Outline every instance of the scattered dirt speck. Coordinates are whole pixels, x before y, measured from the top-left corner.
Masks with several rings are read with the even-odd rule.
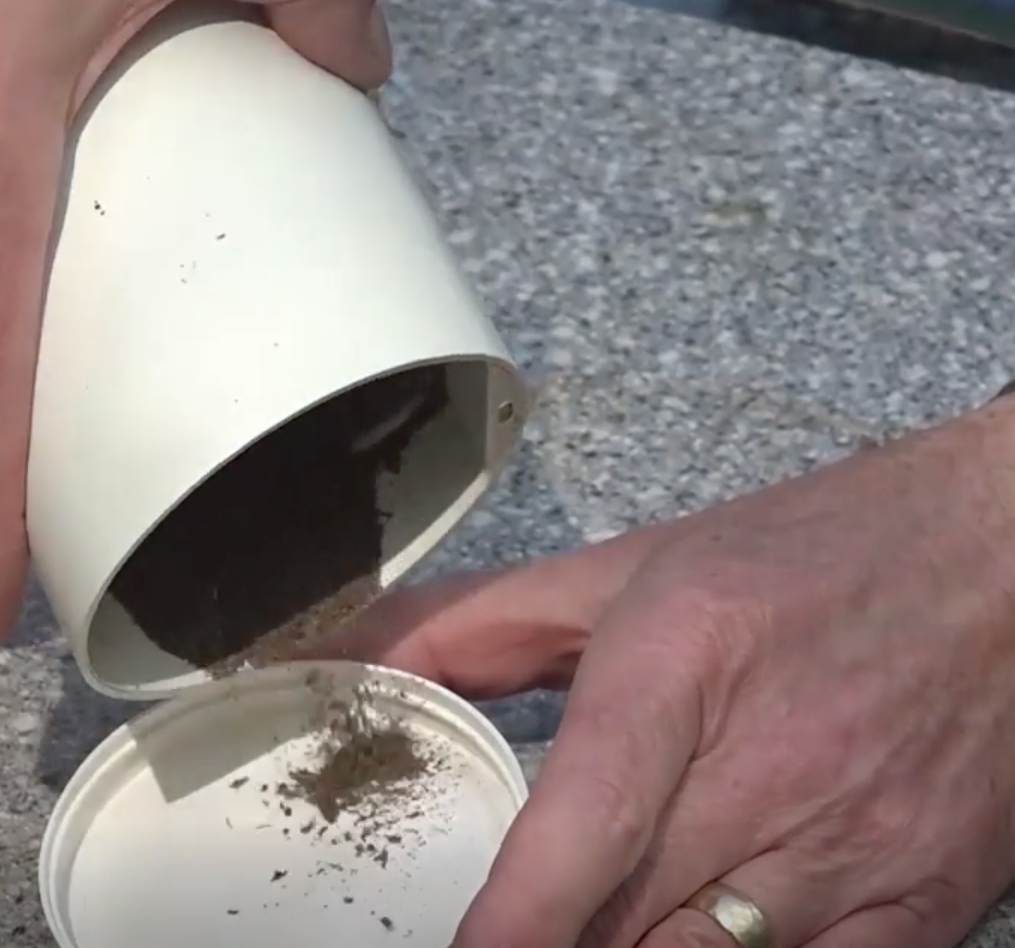
[[[326,823],[333,824],[342,810],[355,808],[368,800],[390,804],[410,801],[412,784],[425,774],[430,763],[421,753],[410,733],[396,721],[378,714],[373,704],[371,690],[365,686],[357,687],[349,701],[334,701],[327,683],[323,686],[316,670],[308,677],[307,686],[319,694],[326,719],[315,765],[291,771],[291,789],[314,805]],[[365,839],[376,827],[362,827],[361,835]]]

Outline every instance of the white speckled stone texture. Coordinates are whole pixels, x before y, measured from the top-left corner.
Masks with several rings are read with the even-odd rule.
[[[539,393],[538,410],[512,468],[486,502],[420,575],[512,561],[610,535],[631,524],[678,514],[840,456],[865,439],[939,419],[983,400],[1015,373],[1014,165],[1015,100],[998,93],[650,10],[599,0],[399,0],[389,11],[401,54],[386,108],[462,260]],[[88,693],[55,633],[38,589],[31,589],[15,641],[0,651],[0,945],[9,948],[51,947],[34,888],[38,842],[56,794],[85,754],[135,707],[123,707]],[[562,709],[559,697],[541,693],[489,706],[533,774]],[[1015,945],[1014,902],[1001,905],[969,941],[976,948]]]

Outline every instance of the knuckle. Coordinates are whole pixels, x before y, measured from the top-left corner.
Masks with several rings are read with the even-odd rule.
[[[681,591],[674,602],[671,596],[668,623],[671,627],[677,621],[680,625],[680,638],[688,660],[696,667],[697,675],[706,683],[716,683],[729,679],[753,657],[757,647],[765,638],[765,634],[774,624],[772,603],[768,596],[746,595],[742,589],[727,589],[724,584],[714,582]]]
[[[863,829],[858,835],[858,841],[867,846],[872,852],[907,851],[919,842],[921,819],[916,802],[909,795],[889,789],[881,794],[878,799],[871,801],[863,820]]]
[[[655,867],[653,863],[644,860],[639,866],[617,889],[589,921],[576,948],[627,948],[636,944],[657,918],[651,915],[658,894],[656,887],[652,885]]]
[[[733,938],[715,921],[706,915],[688,910],[682,910],[675,915],[679,920],[679,926],[675,928],[668,948],[729,948]]]
[[[454,948],[558,948],[552,942],[552,933],[547,931],[546,919],[534,913],[498,911],[496,907],[485,901],[481,895],[459,926],[454,939]]]
[[[650,842],[654,827],[644,793],[640,791],[636,782],[622,784],[606,776],[589,776],[585,784],[587,797],[580,803],[587,808],[587,813],[611,843],[611,850],[623,858],[628,858],[631,864],[625,868],[629,873]]]
[[[679,909],[652,930],[639,944],[639,948],[730,948],[732,937],[707,915],[690,909]]]
[[[663,800],[672,790],[669,775],[653,765],[668,753],[673,724],[662,706],[648,713],[645,709],[661,701],[654,693],[646,693],[641,711],[641,724],[618,727],[614,720],[615,710],[599,701],[574,702],[569,708],[556,745],[562,754],[550,758],[544,771],[544,779],[536,790],[556,798],[556,805],[577,811],[586,826],[593,827],[598,836],[608,843],[610,851],[627,861],[626,872],[631,872],[650,841]]]
[[[623,897],[619,893],[591,917],[575,948],[627,948],[637,942],[637,937],[624,937],[626,930],[630,929],[629,916],[623,903]]]
[[[913,921],[922,928],[929,928],[933,925],[947,919],[961,918],[965,911],[967,899],[964,890],[952,881],[942,877],[934,877],[926,880],[915,889],[898,900],[898,906],[912,917]]]

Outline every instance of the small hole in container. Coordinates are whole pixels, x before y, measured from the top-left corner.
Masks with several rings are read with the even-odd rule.
[[[508,400],[499,405],[497,413],[497,418],[499,423],[507,423],[513,419],[515,412],[514,404]]]

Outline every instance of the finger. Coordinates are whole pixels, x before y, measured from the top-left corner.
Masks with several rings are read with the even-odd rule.
[[[71,90],[43,82],[33,83],[30,71],[19,79],[16,94],[0,94],[0,285],[4,288],[0,303],[0,426],[0,639],[6,636],[17,610],[27,563],[27,545],[24,520],[25,500],[25,476],[29,438],[31,405],[36,366],[48,243],[55,210],[64,150],[65,126]]]
[[[966,929],[948,923],[947,919],[940,919],[944,924],[927,925],[922,916],[899,904],[890,904],[863,910],[848,916],[806,944],[806,948],[901,948],[905,946],[919,946],[923,948],[950,948],[959,943]]]
[[[663,539],[663,531],[657,526],[630,532],[603,543],[509,569],[461,575],[437,583],[398,590],[387,595],[347,625],[314,642],[297,657],[365,661],[414,672],[442,684],[475,701],[539,687],[564,688],[569,684],[590,632],[609,602],[618,595],[630,576]]]
[[[269,21],[278,35],[304,57],[365,91],[375,90],[385,82],[392,68],[392,54],[386,22],[381,7],[372,0],[279,0],[267,7]]]
[[[629,948],[637,943],[646,932],[684,904],[687,898],[704,885],[754,856],[758,850],[754,835],[746,830],[743,821],[749,814],[732,812],[723,795],[724,788],[730,781],[726,775],[721,782],[710,779],[697,762],[691,765],[678,792],[670,801],[656,831],[656,836],[642,861],[596,912],[580,938],[579,948]]]
[[[646,934],[642,940],[637,943],[637,948],[739,948],[737,942],[717,925],[712,919],[703,913],[682,907],[667,917]]]
[[[635,623],[648,632],[655,617],[647,613],[637,579],[605,614],[593,634],[575,678],[561,727],[531,796],[507,836],[487,882],[462,922],[454,948],[558,948],[575,944],[594,912],[638,865],[653,837],[658,819],[699,743],[702,706],[692,657],[663,652],[649,635],[633,635]]]
[[[767,922],[771,948],[798,948],[843,917],[855,906],[847,889],[837,884],[838,880],[807,865],[804,853],[782,849],[765,853],[739,866],[718,880],[719,884],[747,898],[760,910]],[[705,948],[729,948],[732,936],[708,914],[706,907],[711,883],[707,883],[702,889],[683,900],[680,908],[655,927],[651,938],[644,941],[645,948],[655,948],[659,945],[699,944]],[[636,938],[628,944],[638,944]]]
[[[525,569],[463,575],[429,586],[411,587],[388,594],[338,633],[318,643],[307,646],[299,657],[354,660],[410,671],[449,687],[470,700],[485,700],[536,688],[564,689],[569,685],[588,636],[588,613],[594,611],[595,603],[571,597],[547,598],[553,584],[538,570]]]
[[[685,786],[674,800],[666,829],[659,831],[648,856],[597,912],[580,939],[580,948],[630,948],[638,943],[645,933],[682,908],[714,879],[750,896],[774,925],[777,921],[786,936],[778,942],[779,948],[793,948],[834,920],[832,916],[823,916],[819,926],[808,928],[811,910],[825,905],[819,900],[810,901],[806,893],[819,886],[803,876],[799,855],[780,850],[758,855],[758,841],[750,829],[749,815],[732,813],[723,803],[721,790],[713,782],[695,781],[693,766]],[[799,898],[809,900],[791,916],[785,914],[784,905]],[[801,936],[795,933],[801,926],[807,929]]]
[[[856,908],[859,901],[838,876],[815,865],[813,856],[796,850],[780,849],[763,854],[729,873],[719,881],[735,891],[744,894],[757,905],[767,920],[774,948],[797,948]]]

